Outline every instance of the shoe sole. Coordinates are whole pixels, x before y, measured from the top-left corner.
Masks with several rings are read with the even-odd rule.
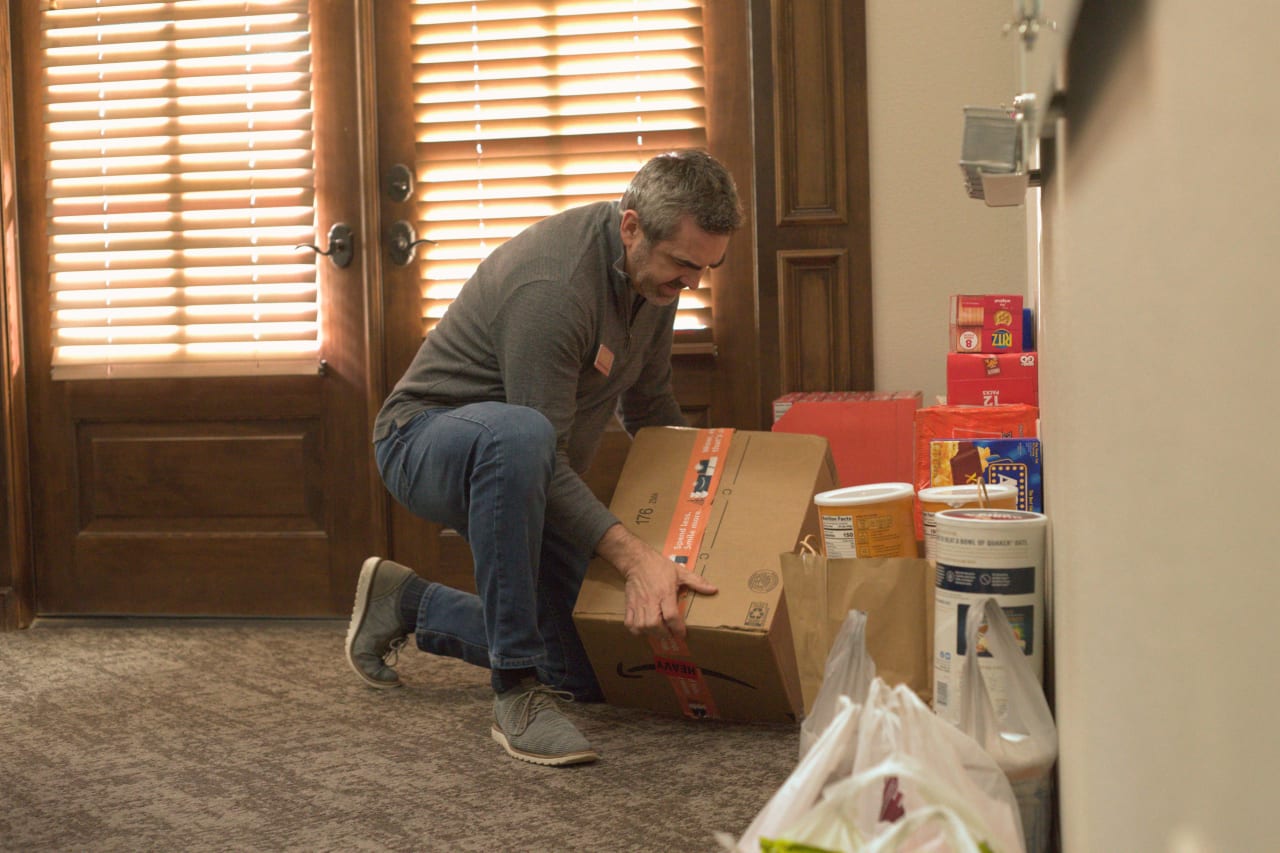
[[[593,762],[599,759],[598,753],[592,749],[550,756],[531,753],[520,750],[512,745],[505,734],[498,726],[494,725],[491,729],[491,734],[494,740],[501,744],[509,755],[519,760],[543,766],[566,766]]]
[[[398,678],[393,682],[386,682],[371,678],[361,670],[354,659],[352,648],[355,637],[360,631],[368,609],[373,582],[378,566],[383,560],[378,557],[370,557],[363,563],[359,578],[345,645],[346,657],[353,671],[369,686],[379,689],[389,689],[402,686],[403,682]]]

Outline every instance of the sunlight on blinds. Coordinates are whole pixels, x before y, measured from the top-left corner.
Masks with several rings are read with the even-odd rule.
[[[686,0],[485,0],[474,2],[415,1],[412,31],[417,170],[418,234],[436,241],[417,265],[422,279],[424,334],[430,330],[478,264],[496,246],[534,222],[572,206],[619,198],[632,174],[650,157],[665,150],[706,146],[701,2]],[[710,326],[710,295],[684,293],[677,328],[704,329]]]
[[[319,313],[315,258],[295,251],[295,244],[314,242],[310,53],[307,0],[178,0],[172,3],[125,0],[46,0],[43,13],[47,203],[55,378],[199,375],[316,372],[319,361]]]

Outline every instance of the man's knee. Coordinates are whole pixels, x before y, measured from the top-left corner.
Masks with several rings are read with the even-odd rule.
[[[503,403],[480,404],[489,411],[484,412],[484,421],[493,444],[539,459],[554,459],[556,440],[555,429],[545,415],[533,408]]]
[[[554,454],[556,439],[555,429],[546,416],[536,409],[523,406],[509,406],[508,425],[516,439],[522,445],[538,451],[549,451]]]

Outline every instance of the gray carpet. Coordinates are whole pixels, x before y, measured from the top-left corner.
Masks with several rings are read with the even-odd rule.
[[[598,763],[574,768],[543,768],[512,760],[489,736],[492,699],[487,671],[410,649],[401,655],[402,690],[376,691],[363,686],[347,667],[342,651],[345,621],[43,620],[27,631],[0,634],[0,849],[7,851],[276,850],[413,851],[713,851],[715,830],[739,835],[795,765],[798,727],[695,722],[602,705],[569,706],[568,711],[603,756]]]

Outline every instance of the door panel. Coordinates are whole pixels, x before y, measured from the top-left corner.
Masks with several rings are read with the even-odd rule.
[[[756,104],[755,137],[772,143],[758,158],[757,203],[761,218],[757,232],[760,304],[773,310],[761,313],[758,341],[762,365],[777,365],[761,371],[762,404],[789,391],[861,390],[874,388],[868,139],[867,132],[865,4],[835,0],[752,0]]]
[[[38,3],[13,3],[15,107],[19,159],[31,167],[20,176],[20,225],[24,236],[22,280],[30,420],[36,614],[127,614],[320,616],[345,613],[361,561],[379,537],[369,432],[370,372],[362,252],[371,243],[361,184],[355,4],[314,3],[312,13],[318,246],[334,222],[345,221],[356,229],[357,262],[343,270],[318,257],[324,368],[311,376],[53,381],[50,377],[50,300],[47,288]]]
[[[319,416],[286,419],[264,408],[257,418],[221,419],[212,411],[193,421],[144,420],[137,409],[119,411],[120,420],[92,420],[75,416],[77,529],[70,564],[79,568],[74,579],[54,570],[40,592],[44,612],[78,611],[87,598],[105,612],[132,612],[141,600],[161,601],[164,612],[189,614],[320,615],[330,613],[322,438],[323,426]],[[101,407],[93,409],[96,419],[105,417]]]

